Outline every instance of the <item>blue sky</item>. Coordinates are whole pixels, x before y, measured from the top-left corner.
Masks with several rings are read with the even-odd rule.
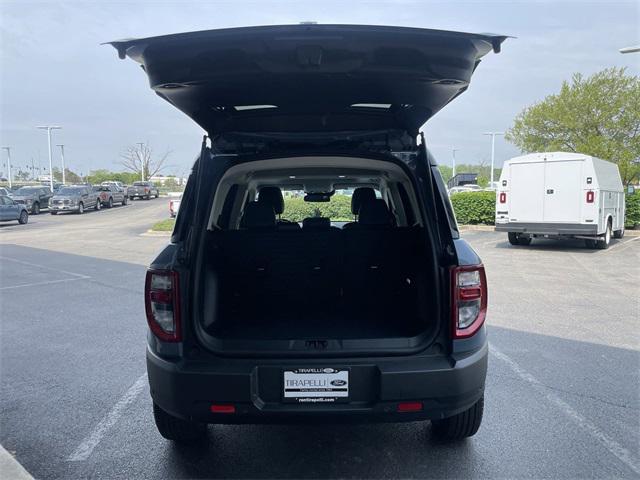
[[[610,66],[627,67],[630,74],[640,74],[640,54],[620,55],[619,48],[640,43],[640,1],[508,1],[495,2],[415,1],[240,1],[187,2],[165,1],[116,2],[108,1],[33,2],[0,0],[0,144],[12,147],[13,164],[48,164],[46,133],[33,127],[45,123],[60,124],[64,129],[54,133],[54,143],[64,143],[67,166],[84,173],[97,168],[120,170],[119,155],[126,146],[147,140],[157,152],[171,151],[167,173],[181,174],[188,171],[199,148],[203,131],[185,116],[152,93],[142,70],[131,61],[119,61],[114,49],[99,43],[117,39],[216,28],[315,21],[323,23],[379,24],[507,34],[518,38],[506,40],[500,55],[488,54],[477,70],[469,90],[429,121],[424,129],[430,148],[440,163],[450,163],[452,147],[457,149],[457,162],[478,163],[490,159],[490,139],[481,134],[486,131],[503,131],[511,126],[514,116],[528,105],[558,91],[562,82],[576,72],[587,75]],[[496,143],[497,164],[519,152],[500,138]],[[5,155],[2,151],[0,171],[4,171]],[[59,150],[54,150],[54,159],[59,163]]]

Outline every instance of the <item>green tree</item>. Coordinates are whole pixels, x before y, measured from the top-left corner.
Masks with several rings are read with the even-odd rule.
[[[627,185],[640,177],[640,80],[637,76],[627,75],[625,69],[609,68],[585,78],[580,74],[574,74],[571,82],[564,82],[558,94],[550,95],[540,102],[526,108],[516,117],[513,127],[506,133],[506,139],[525,152],[540,152],[557,150],[575,152],[592,155],[618,164],[623,182]]]

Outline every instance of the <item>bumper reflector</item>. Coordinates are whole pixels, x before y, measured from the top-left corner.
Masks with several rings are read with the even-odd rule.
[[[401,402],[403,403],[399,403],[397,407],[397,411],[401,413],[413,412],[417,412],[422,411],[423,407],[423,406],[422,402]]]
[[[212,404],[210,407],[210,411],[213,413],[227,413],[225,414],[235,413],[236,410],[234,405],[224,405]]]

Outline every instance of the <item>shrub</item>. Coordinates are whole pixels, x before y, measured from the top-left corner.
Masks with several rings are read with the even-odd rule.
[[[472,192],[462,192],[451,194],[451,201],[458,223],[463,224],[480,224],[493,225],[495,220],[495,211],[496,193],[492,191],[476,191]]]
[[[631,229],[640,227],[640,191],[636,191],[634,194],[626,195],[625,225],[625,228]]]
[[[334,195],[329,202],[324,203],[318,202],[305,202],[303,198],[295,198],[285,197],[285,208],[281,218],[292,221],[299,222],[308,217],[327,217],[334,221],[350,221],[354,219],[351,213],[351,197],[346,195]]]

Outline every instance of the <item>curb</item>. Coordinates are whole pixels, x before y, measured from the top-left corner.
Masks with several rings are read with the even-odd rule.
[[[493,225],[459,225],[458,227],[460,231],[495,231],[495,226]]]
[[[0,471],[2,475],[2,478],[17,480],[33,480],[33,477],[28,472],[5,448],[0,445]]]

